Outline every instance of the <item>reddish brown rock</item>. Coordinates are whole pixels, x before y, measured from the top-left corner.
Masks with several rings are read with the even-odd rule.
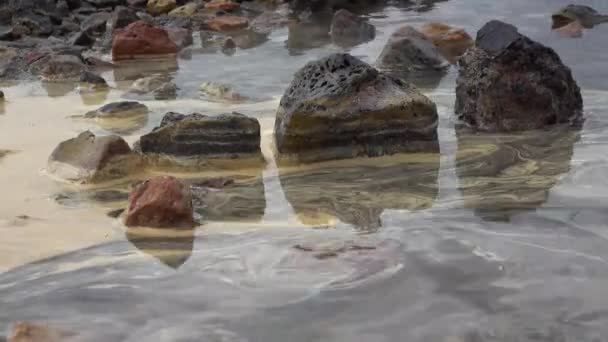
[[[468,49],[474,45],[474,43],[470,35],[463,29],[457,28],[441,23],[432,22],[423,25],[420,31],[422,33],[435,44],[443,56],[452,63],[455,63],[459,57],[463,55],[466,51]]]
[[[579,38],[583,36],[584,29],[585,29],[582,24],[578,21],[574,21],[564,26],[563,26],[553,30],[558,33],[561,37],[570,38]]]
[[[232,31],[247,28],[249,23],[248,19],[244,17],[236,16],[217,16],[212,18],[206,22],[207,27],[212,30],[217,31],[223,32],[228,31]]]
[[[234,11],[240,8],[240,4],[236,2],[229,0],[211,0],[211,1],[205,4],[205,9],[212,10]]]
[[[66,332],[53,329],[47,326],[42,324],[24,321],[19,321],[14,324],[11,332],[6,342],[57,342],[64,341],[72,335]]]
[[[134,189],[129,196],[129,206],[125,221],[125,225],[130,226],[143,226],[160,228],[173,227],[193,227],[194,223],[191,191],[189,187],[174,177],[165,176],[155,178],[147,181],[141,184]]]
[[[114,60],[118,60],[131,59],[139,57],[169,55],[175,55],[178,50],[177,46],[170,38],[166,30],[142,21],[138,21],[129,25],[124,30],[118,30],[114,38],[112,48],[112,56]]]

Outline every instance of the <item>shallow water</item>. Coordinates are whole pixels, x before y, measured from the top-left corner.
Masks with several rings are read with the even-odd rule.
[[[287,29],[276,31],[265,45],[231,56],[204,54],[175,65],[151,65],[152,69],[125,69],[103,73],[116,87],[107,93],[81,97],[74,86],[33,83],[2,85],[8,101],[0,111],[0,152],[0,177],[0,271],[0,337],[16,320],[36,320],[78,333],[79,340],[93,341],[608,341],[608,248],[607,244],[608,164],[608,68],[608,24],[586,32],[582,39],[563,39],[550,31],[550,13],[570,1],[559,0],[511,1],[451,0],[416,8],[404,6],[383,8],[371,16],[379,32],[376,39],[349,52],[373,63],[391,32],[402,24],[437,20],[464,27],[472,34],[486,21],[496,18],[511,22],[531,37],[555,48],[572,71],[583,91],[586,121],[582,130],[575,132],[559,129],[510,135],[474,135],[454,128],[453,112],[455,69],[433,87],[427,86],[422,90],[438,104],[440,155],[419,154],[326,163],[301,167],[277,167],[272,154],[271,136],[277,102],[297,69],[308,61],[341,49],[328,45],[309,50],[286,50]],[[221,175],[236,176],[236,186],[200,195],[213,205],[197,209],[203,224],[193,231],[127,230],[106,212],[124,207],[129,184],[115,184],[99,189],[84,189],[54,181],[43,172],[48,156],[57,143],[87,129],[100,134],[109,133],[94,122],[69,118],[121,97],[135,75],[169,68],[181,91],[176,101],[144,101],[153,111],[148,120],[126,135],[130,143],[156,125],[166,111],[215,113],[236,110],[260,119],[265,166],[235,171],[207,171],[179,174],[188,179]],[[235,105],[202,101],[195,91],[203,81],[224,81],[256,101]],[[608,1],[580,1],[608,13]]]

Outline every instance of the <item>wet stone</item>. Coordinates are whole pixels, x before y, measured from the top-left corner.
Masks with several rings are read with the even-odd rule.
[[[96,110],[88,112],[83,116],[86,118],[114,118],[121,119],[134,117],[139,116],[144,116],[148,114],[148,107],[138,102],[130,101],[122,101],[120,102],[115,102],[107,104],[103,106]]]

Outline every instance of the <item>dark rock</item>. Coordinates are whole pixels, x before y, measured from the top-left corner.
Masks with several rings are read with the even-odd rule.
[[[141,21],[139,21],[129,25],[115,34],[112,46],[112,55],[114,60],[131,59],[141,56],[150,55],[156,56],[163,55],[175,55],[178,51],[176,44],[171,40],[166,30],[151,25]]]
[[[147,181],[141,184],[133,190],[129,196],[129,205],[125,219],[125,225],[130,227],[135,226],[142,226],[162,228],[171,227],[193,227],[194,223],[191,188],[174,177],[165,177],[158,177]]]
[[[104,78],[94,73],[89,71],[85,71],[81,76],[79,82],[81,83],[81,87],[85,87],[89,90],[96,90],[101,89],[108,88],[108,85]]]
[[[128,6],[133,7],[145,7],[147,3],[147,0],[127,0],[127,2]]]
[[[83,116],[86,118],[105,118],[103,119],[111,118],[124,119],[139,116],[143,116],[148,114],[148,110],[147,106],[137,102],[131,101],[123,101],[121,102],[115,102],[107,104],[101,107],[96,110],[88,112]]]
[[[581,122],[583,105],[580,89],[573,78],[570,69],[564,65],[555,51],[536,42],[521,34],[511,25],[496,21],[491,21],[480,30],[477,36],[476,46],[470,49],[459,61],[459,76],[457,80],[455,113],[463,122],[477,129],[487,131],[515,131],[542,128],[552,124],[565,123],[577,125]]]
[[[13,18],[12,24],[14,29],[24,30],[24,34],[39,37],[47,37],[53,33],[53,24],[48,16],[40,15],[32,13],[27,13]]]
[[[84,0],[97,8],[105,8],[110,7],[112,8],[118,6],[125,5],[125,0]]]
[[[331,25],[330,32],[333,43],[340,46],[349,47],[373,40],[375,37],[375,27],[362,18],[355,15],[347,10],[342,9],[337,11],[334,15]]]
[[[596,10],[588,6],[580,5],[570,4],[554,13],[552,17],[553,24],[551,28],[556,29],[568,25],[574,22],[578,22],[585,28],[590,29],[599,24],[608,22],[608,15],[599,14]]]
[[[405,25],[392,34],[382,51],[378,59],[377,64],[379,69],[397,73],[404,76],[414,76],[421,74],[445,71],[449,64],[441,54],[435,45],[424,35],[410,26]]]
[[[67,140],[59,144],[52,153],[49,159],[47,169],[51,173],[63,179],[81,182],[93,182],[103,180],[125,177],[133,167],[133,163],[137,163],[137,161],[128,145],[121,137],[113,135],[109,136],[98,137],[87,131],[80,134],[78,137]]]
[[[423,95],[412,85],[384,74],[358,59],[347,54],[334,54],[308,64],[296,73],[291,84],[282,97],[275,121],[275,137],[278,153],[295,156],[299,161],[312,161],[354,157],[363,155],[368,156],[376,156],[401,152],[414,152],[435,150],[437,138],[437,114],[435,104]]]
[[[125,209],[114,209],[116,210],[112,210],[106,213],[107,216],[113,218],[117,218],[125,212]]]
[[[82,1],[80,0],[68,0],[66,1],[71,12],[78,8],[82,5]]]
[[[93,37],[101,37],[106,31],[108,22],[111,18],[111,14],[106,12],[100,12],[92,15],[82,22],[81,27],[82,31]]]
[[[115,10],[112,15],[111,20],[111,24],[112,32],[118,29],[124,28],[130,24],[139,20],[139,18],[133,10],[122,6],[118,6]]]
[[[165,115],[160,125],[151,132],[141,137],[140,142],[142,152],[178,156],[198,156],[208,158],[230,159],[245,155],[252,156],[261,156],[260,143],[260,127],[257,120],[237,113],[217,115],[213,117],[200,114],[185,115],[171,112]]]
[[[78,81],[83,72],[87,70],[86,66],[79,57],[69,54],[51,54],[37,61],[30,66],[30,70],[33,72],[37,72],[41,80],[49,82]]]
[[[60,32],[64,35],[71,33],[80,31],[80,26],[73,18],[67,17],[62,20],[62,22],[60,26]]]
[[[87,47],[90,47],[94,45],[96,41],[96,39],[86,32],[82,31],[84,32],[79,32],[75,34],[70,38],[69,43],[72,45]]]

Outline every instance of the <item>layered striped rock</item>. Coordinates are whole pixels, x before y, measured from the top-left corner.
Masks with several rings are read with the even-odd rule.
[[[260,126],[257,120],[238,113],[223,114],[216,116],[209,116],[196,113],[188,115],[170,112],[164,116],[160,125],[151,132],[141,137],[140,142],[141,152],[145,154],[158,154],[176,157],[194,157],[216,159],[234,159],[242,157],[256,157],[261,158],[260,141]]]
[[[275,123],[275,133],[276,147],[280,156],[287,155],[305,162],[363,156],[376,156],[404,152],[426,152],[437,149],[437,114],[435,104],[422,94],[413,86],[403,81],[384,74],[358,59],[347,54],[335,54],[308,64],[298,72],[281,100]]]

